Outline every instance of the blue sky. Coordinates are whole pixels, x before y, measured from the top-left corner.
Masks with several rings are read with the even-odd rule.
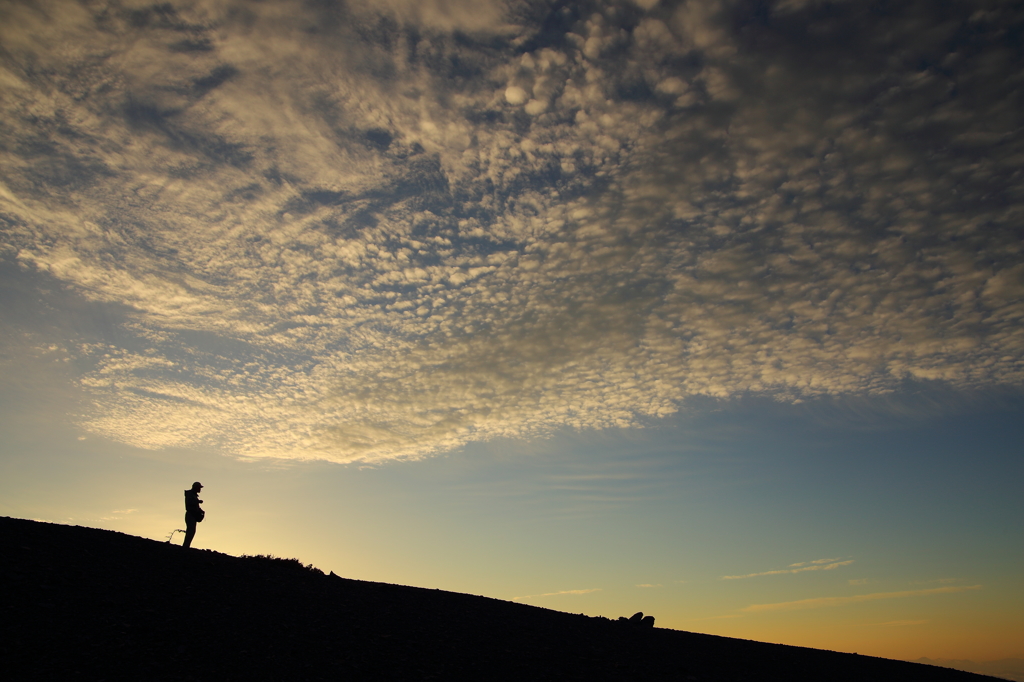
[[[180,525],[180,490],[201,478],[210,514],[195,542],[224,551],[294,555],[345,575],[450,589],[611,616],[649,610],[661,625],[899,657],[1023,657],[1019,494],[1024,335],[1021,13],[1007,3],[903,3],[709,0],[566,3],[523,2],[70,2],[0,3],[0,416],[3,424],[3,514],[109,527],[158,539]]]

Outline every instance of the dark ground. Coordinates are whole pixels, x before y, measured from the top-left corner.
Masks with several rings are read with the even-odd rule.
[[[295,560],[234,557],[102,530],[0,517],[0,580],[4,590],[0,615],[0,677],[12,680],[378,680],[698,680],[704,682],[779,680],[970,682],[997,679],[948,669],[869,657],[640,626],[463,594],[345,579],[303,567]]]

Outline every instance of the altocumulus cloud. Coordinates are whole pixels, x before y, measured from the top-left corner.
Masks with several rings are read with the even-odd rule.
[[[88,430],[143,448],[212,446],[237,455],[364,461],[420,457],[477,439],[542,433],[553,428],[630,426],[673,413],[690,396],[766,395],[783,399],[893,391],[908,379],[939,380],[960,388],[1022,383],[1024,294],[1021,57],[1022,11],[1008,3],[741,2],[259,3],[202,1],[5,4],[0,24],[2,257],[26,278],[45,276],[118,314],[116,334],[58,339],[90,401],[80,421]]]

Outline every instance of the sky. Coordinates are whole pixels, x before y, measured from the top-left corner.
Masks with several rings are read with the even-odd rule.
[[[896,658],[1024,659],[1024,461],[1024,11],[1017,3],[717,0],[589,2],[442,0],[79,2],[0,2],[0,514],[107,528],[162,540],[182,524],[182,490],[199,478],[208,515],[193,545],[225,552],[293,556],[348,577],[454,590],[591,615],[655,614],[659,626]]]

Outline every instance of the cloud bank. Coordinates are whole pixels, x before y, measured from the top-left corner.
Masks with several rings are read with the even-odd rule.
[[[940,381],[962,389],[1023,382],[1024,302],[1021,37],[1024,13],[1006,3],[768,3],[763,12],[742,1],[558,3],[531,2],[250,3],[218,1],[76,3],[59,1],[4,5],[0,31],[0,256],[28,277],[42,274],[116,313],[117,334],[57,338],[90,402],[78,421],[92,432],[143,448],[203,447],[243,456],[368,462],[420,457],[483,438],[531,436],[557,428],[629,427],[674,413],[688,397],[757,394],[786,399],[896,391],[907,379]]]

